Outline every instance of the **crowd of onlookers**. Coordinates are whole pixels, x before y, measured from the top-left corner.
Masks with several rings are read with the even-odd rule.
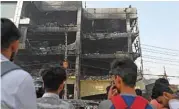
[[[18,66],[13,63],[13,60],[18,50],[19,40],[21,35],[18,29],[10,19],[1,18],[1,83],[2,81],[1,88],[1,108],[4,109],[75,109],[75,107],[70,103],[64,100],[60,99],[59,95],[63,90],[66,79],[67,79],[65,70],[60,67],[48,67],[41,72],[41,76],[43,81],[45,92],[40,98],[36,99],[36,93],[34,85],[33,80],[29,73],[25,71]],[[120,58],[113,61],[109,74],[111,77],[111,85],[107,89],[107,99],[103,101],[99,104],[99,109],[179,109],[179,99],[178,95],[171,90],[168,80],[161,78],[156,81],[152,91],[151,102],[142,97],[142,91],[139,89],[135,89],[137,78],[137,66],[133,61],[128,58]]]

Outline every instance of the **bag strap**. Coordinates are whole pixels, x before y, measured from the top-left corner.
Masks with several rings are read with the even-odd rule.
[[[112,104],[114,105],[115,109],[126,109],[128,107],[125,102],[123,98],[119,95],[115,96],[114,95],[111,99]]]
[[[20,67],[9,61],[3,61],[5,62],[1,62],[1,77],[2,77],[11,71],[19,69],[22,69]]]
[[[136,96],[133,102],[133,103],[130,108],[133,109],[145,109],[149,102],[147,100],[140,96]]]

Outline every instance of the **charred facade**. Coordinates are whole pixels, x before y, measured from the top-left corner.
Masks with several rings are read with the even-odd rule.
[[[56,1],[52,2],[46,1],[37,1],[31,2],[27,1],[23,3],[19,27],[24,36],[21,40],[21,46],[15,62],[30,73],[35,76],[39,76],[40,70],[47,64],[55,66],[62,66],[65,56],[65,50],[66,48],[65,43],[67,43],[67,58],[69,63],[68,74],[75,77],[75,81],[71,83],[75,84],[74,88],[76,97],[79,98],[80,88],[80,84],[79,80],[86,80],[93,79],[91,80],[101,79],[108,80],[108,73],[110,68],[110,64],[113,59],[126,56],[129,57],[135,61],[139,57],[141,56],[141,52],[139,36],[138,24],[137,9],[132,7],[124,8],[82,8],[82,2],[78,1]],[[21,20],[29,18],[29,24],[23,24]],[[139,75],[142,68],[142,66],[139,70]],[[105,90],[101,91],[104,92]]]

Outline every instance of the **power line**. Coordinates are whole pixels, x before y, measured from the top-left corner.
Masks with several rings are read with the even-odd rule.
[[[159,54],[171,56],[179,56],[179,55],[174,55],[172,54],[173,53],[169,54],[162,52],[157,52],[154,50],[155,51],[149,50],[145,50],[145,49],[141,51],[146,52],[147,52]]]
[[[176,60],[176,58],[171,58],[161,57],[150,55],[144,55],[142,56],[152,57],[160,59],[172,60]],[[179,62],[179,60],[176,61]]]
[[[159,69],[161,69],[160,65],[159,67],[156,67],[156,65],[154,66],[144,64],[144,69],[145,67],[144,71],[145,69],[148,70],[146,68]],[[173,67],[170,66],[169,68],[168,66],[165,68],[169,69],[178,70],[179,73],[179,68],[177,67],[171,66]]]
[[[179,60],[174,60],[176,59],[171,60],[167,59],[169,60],[166,59],[158,58],[150,56],[143,56],[143,58],[156,60],[163,61],[171,62],[175,63],[179,63]]]
[[[173,64],[169,63],[171,64],[167,63],[163,63],[151,61],[145,60],[143,61],[146,62],[158,64],[163,64],[168,65],[179,66],[179,64],[177,65],[178,64]]]
[[[142,49],[147,50],[157,51],[158,52],[170,54],[179,55],[179,54],[175,52],[171,52],[163,51],[155,49],[147,48],[143,47]]]
[[[163,76],[165,75],[160,75],[148,74],[143,74],[143,75],[156,76]],[[168,77],[179,78],[179,76],[166,76]]]
[[[150,47],[162,49],[173,51],[178,51],[179,53],[179,50],[175,49],[164,48],[162,47],[153,46],[153,45],[141,44],[141,45]]]

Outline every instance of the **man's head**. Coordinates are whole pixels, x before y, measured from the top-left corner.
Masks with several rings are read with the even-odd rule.
[[[44,83],[44,87],[47,92],[53,92],[58,94],[62,91],[64,87],[64,83],[66,80],[67,79],[65,70],[63,68],[57,67],[52,67],[50,68],[45,70],[41,72],[41,75]]]
[[[1,18],[1,53],[5,56],[12,61],[13,59],[13,57],[18,50],[19,40],[21,36],[20,31],[18,29],[11,20],[5,18]]]
[[[138,96],[142,96],[142,90],[140,89],[136,89],[135,91]]]
[[[136,65],[131,59],[127,58],[122,58],[120,59],[114,60],[111,66],[111,69],[110,74],[111,74],[115,85],[120,92],[125,88],[133,88],[133,90],[136,84],[137,78],[137,67]]]
[[[152,99],[156,99],[158,102],[159,103],[165,106],[166,107],[168,107],[168,104],[169,100],[173,99],[175,96],[174,96],[172,91],[169,87],[169,86],[164,85],[166,84],[155,84],[155,85],[152,90]]]

